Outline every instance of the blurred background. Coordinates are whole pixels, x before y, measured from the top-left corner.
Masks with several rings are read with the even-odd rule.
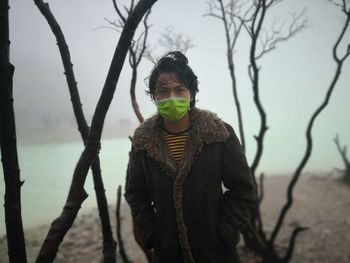
[[[72,174],[83,147],[74,117],[61,59],[55,38],[46,21],[32,1],[10,1],[10,61],[15,66],[14,83],[14,102],[17,131],[19,162],[22,180],[26,180],[22,188],[22,210],[24,228],[50,222],[58,215],[65,202]],[[323,101],[336,67],[332,57],[332,48],[344,22],[340,11],[326,1],[312,0],[284,1],[270,10],[268,24],[278,17],[282,20],[287,19],[291,12],[298,12],[306,8],[307,27],[291,39],[278,45],[277,49],[266,55],[258,62],[261,68],[260,91],[261,100],[266,112],[268,129],[265,138],[263,155],[257,172],[269,175],[291,175],[304,155],[306,142],[305,135],[306,126],[312,114]],[[159,0],[154,6],[150,15],[149,45],[153,46],[155,58],[166,52],[159,44],[160,35],[168,28],[191,39],[194,46],[186,53],[190,65],[199,78],[199,92],[197,96],[197,107],[215,112],[238,131],[238,126],[226,56],[226,45],[222,21],[203,15],[208,13],[208,2],[199,0]],[[114,21],[118,18],[110,0],[94,1],[90,0],[57,0],[48,2],[64,34],[69,47],[85,116],[90,124],[120,33],[108,28],[107,20]],[[101,154],[101,165],[108,201],[114,204],[117,186],[124,183],[130,142],[128,138],[139,124],[132,108],[129,92],[131,70],[126,60],[117,88],[104,125]],[[317,119],[313,131],[313,153],[303,172],[317,174],[328,174],[335,167],[343,168],[342,161],[333,141],[334,136],[338,133],[342,144],[350,145],[350,87],[350,65],[347,60],[328,106]],[[253,136],[259,132],[260,120],[253,99],[251,84],[247,72],[249,49],[249,38],[243,35],[237,44],[235,55],[237,82],[245,129],[247,158],[250,163],[255,155],[256,142]],[[142,113],[146,118],[155,114],[155,105],[145,93],[147,87],[145,81],[154,65],[145,58],[139,68],[136,95]],[[88,176],[86,187],[89,197],[83,204],[83,209],[96,206],[91,176]],[[0,195],[4,195],[4,180],[0,180]],[[4,210],[0,210],[0,220],[4,223]],[[0,235],[5,233],[4,224],[0,224]]]

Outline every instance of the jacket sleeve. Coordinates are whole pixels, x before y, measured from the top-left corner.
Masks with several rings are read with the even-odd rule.
[[[153,206],[151,197],[150,192],[141,163],[140,157],[140,153],[136,152],[133,146],[131,151],[129,161],[126,180],[125,191],[125,197],[130,206],[134,222],[135,222],[137,226],[142,239],[147,249],[152,249],[154,244],[155,222],[155,211]]]
[[[230,135],[228,139],[224,144],[222,179],[224,186],[227,190],[224,194],[221,202],[220,221],[220,233],[223,239],[228,245],[237,244],[239,241],[239,232],[242,232],[249,223],[252,213],[256,210],[257,204],[257,193],[244,152],[232,127],[228,125],[227,126]]]

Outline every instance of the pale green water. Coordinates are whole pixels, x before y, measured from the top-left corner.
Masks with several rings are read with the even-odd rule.
[[[23,224],[25,229],[35,226],[52,222],[61,212],[66,200],[74,168],[84,147],[81,142],[69,142],[71,143],[28,145],[19,145],[18,148],[19,161],[21,170],[21,179],[25,181],[21,191],[22,197],[22,216]],[[102,174],[107,198],[109,203],[115,203],[116,199],[116,192],[119,184],[124,185],[128,156],[131,144],[129,139],[120,139],[106,140],[102,142],[102,147],[100,155]],[[80,212],[92,207],[96,207],[95,195],[90,171],[85,184],[85,189],[90,196],[84,202]],[[4,209],[2,208],[0,212],[0,236],[5,233]],[[0,194],[2,198],[1,202],[4,203],[3,195],[5,191],[4,187],[3,172],[1,168]]]
[[[43,224],[51,223],[61,212],[67,196],[73,171],[83,149],[82,142],[72,142],[68,143],[45,144],[35,145],[18,145],[19,164],[21,169],[21,179],[25,181],[21,191],[22,197],[22,212],[23,224],[25,229]],[[119,139],[103,140],[100,155],[102,174],[108,202],[115,205],[116,199],[116,192],[119,184],[124,185],[128,156],[131,145],[129,138]],[[287,175],[292,173],[302,156],[304,145],[295,143],[290,147],[300,149],[300,151],[289,151],[284,147],[282,143],[276,143],[271,147],[267,147],[262,158],[260,169],[268,175]],[[330,150],[324,147],[322,151],[315,151],[320,146],[315,144],[315,149],[304,171],[330,171],[332,167],[342,167],[341,160],[336,154],[336,149]],[[91,173],[89,173],[86,181],[85,188],[89,196],[84,202],[80,213],[89,208],[96,207],[96,202]],[[5,234],[4,211],[3,207],[0,211],[0,236]],[[2,170],[0,168],[0,195],[3,197],[5,192]],[[248,162],[252,162],[252,151],[248,150],[247,154]],[[274,141],[278,142],[278,136],[273,136]],[[2,197],[1,203],[5,202]]]

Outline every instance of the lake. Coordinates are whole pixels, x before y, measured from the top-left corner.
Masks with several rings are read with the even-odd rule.
[[[21,193],[22,195],[22,214],[23,224],[25,229],[39,225],[51,223],[61,212],[66,200],[75,166],[83,149],[83,145],[80,141],[74,142],[28,145],[18,145],[19,164],[21,171],[21,180],[25,180]],[[107,199],[110,204],[115,204],[116,200],[116,194],[118,185],[124,186],[128,157],[128,153],[131,147],[131,141],[127,138],[103,140],[100,155],[102,173]],[[290,152],[285,149],[282,155],[280,147],[273,148],[269,147],[264,151],[264,157],[258,169],[268,175],[290,175],[297,165],[302,156],[300,152],[296,151]],[[332,167],[342,167],[341,159],[335,154],[337,152],[333,149],[335,153],[331,151],[321,151],[318,155],[313,153],[303,172],[310,171],[317,174],[325,173],[330,171]],[[97,206],[96,203],[91,172],[89,172],[85,185],[85,189],[89,196],[83,203],[80,213]],[[5,233],[4,213],[4,209],[0,210],[0,237]],[[0,195],[4,196],[4,187],[3,172],[0,168]],[[247,153],[248,162],[251,163],[253,153],[251,151]],[[301,151],[305,148],[301,145],[298,145]],[[295,143],[290,147],[297,147]]]
[[[52,222],[61,212],[66,200],[75,166],[84,148],[82,142],[71,142],[67,143],[57,143],[34,145],[18,145],[18,155],[21,172],[21,180],[25,181],[21,189],[22,201],[22,215],[23,225],[25,229]],[[128,138],[122,139],[114,139],[101,141],[102,147],[100,153],[100,158],[103,180],[106,192],[107,199],[109,203],[115,203],[118,184],[124,186],[129,151],[131,146],[131,142]],[[89,196],[83,203],[79,213],[93,207],[97,207],[91,172],[89,172],[85,185],[85,189]],[[4,209],[0,210],[0,236],[6,233],[5,228]],[[1,178],[0,185],[0,195],[4,197],[5,189],[3,175],[3,170],[1,169],[0,174]]]

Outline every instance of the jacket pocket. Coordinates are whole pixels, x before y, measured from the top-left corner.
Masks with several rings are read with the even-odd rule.
[[[224,244],[229,247],[236,246],[240,240],[240,236],[237,227],[234,226],[227,223],[226,221],[222,220],[221,221],[219,225],[219,235]]]

